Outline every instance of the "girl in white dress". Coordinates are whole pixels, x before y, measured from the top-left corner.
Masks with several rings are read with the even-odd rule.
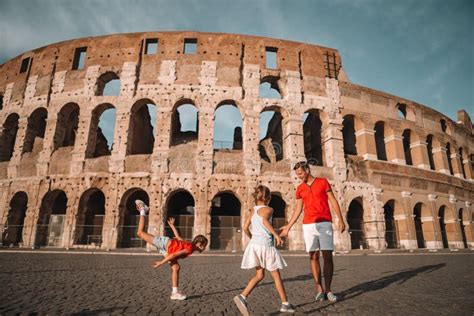
[[[272,226],[271,222],[272,220],[273,209],[268,206],[271,197],[271,193],[268,187],[261,185],[255,189],[254,195],[256,206],[250,211],[243,228],[245,234],[251,239],[244,253],[241,266],[242,269],[256,269],[256,274],[248,283],[246,287],[241,294],[234,297],[234,301],[237,306],[243,315],[249,315],[247,305],[247,297],[251,292],[265,276],[265,269],[269,271],[275,283],[275,285],[282,302],[279,312],[285,312],[294,313],[295,307],[287,301],[286,294],[279,270],[287,266],[285,261],[280,254],[274,245],[281,245],[283,242]]]

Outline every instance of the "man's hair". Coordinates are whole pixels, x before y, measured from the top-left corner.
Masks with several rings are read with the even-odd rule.
[[[204,236],[202,235],[198,235],[194,237],[192,243],[195,244],[199,243],[203,244],[204,247],[206,247],[208,243],[208,239]]]
[[[293,166],[293,170],[298,170],[296,169],[302,168],[306,171],[309,171],[310,169],[308,163],[304,161],[299,161],[301,162],[296,163],[294,167]]]

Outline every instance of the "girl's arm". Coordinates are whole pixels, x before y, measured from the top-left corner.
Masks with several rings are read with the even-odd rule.
[[[183,240],[179,234],[177,230],[174,225],[175,219],[173,218],[169,218],[167,221],[174,234],[176,239],[179,240]]]
[[[282,240],[279,235],[276,232],[272,226],[269,221],[269,219],[273,212],[273,209],[269,207],[266,207],[259,209],[259,214],[262,218],[263,220],[263,224],[267,229],[275,238],[276,244],[279,246],[283,244]]]
[[[172,254],[167,255],[163,260],[155,262],[153,266],[154,268],[158,268],[164,264],[177,258],[180,257],[180,256],[188,253],[188,250],[184,249]]]
[[[244,224],[243,229],[244,233],[250,238],[252,238],[252,236],[249,228],[249,226],[250,228],[251,218],[253,214],[253,209],[249,210],[249,213]]]
[[[297,199],[296,206],[295,210],[292,217],[287,225],[285,225],[280,228],[281,232],[280,231],[280,236],[284,237],[288,235],[289,231],[298,219],[302,212],[303,208],[303,203],[302,199]]]

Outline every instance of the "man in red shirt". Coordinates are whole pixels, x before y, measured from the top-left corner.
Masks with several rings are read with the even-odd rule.
[[[330,302],[337,302],[337,297],[331,292],[331,285],[334,267],[332,253],[334,249],[332,219],[329,204],[330,203],[338,218],[338,230],[342,233],[345,229],[345,225],[339,205],[331,189],[329,182],[324,178],[316,178],[311,175],[309,167],[306,162],[298,162],[293,169],[301,182],[296,191],[296,197],[297,201],[296,208],[289,223],[281,228],[280,236],[287,236],[289,231],[299,217],[304,207],[303,231],[306,250],[310,256],[310,265],[317,291],[316,301],[322,301],[327,298]],[[319,252],[321,251],[324,262],[324,267],[325,289],[323,288],[321,280],[321,270],[319,260]]]

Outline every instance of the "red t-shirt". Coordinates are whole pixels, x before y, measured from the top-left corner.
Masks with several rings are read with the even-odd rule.
[[[187,253],[186,253],[179,257],[179,259],[183,259],[192,254],[193,250],[193,245],[191,242],[178,240],[176,239],[171,239],[168,246],[167,251],[168,254],[172,254],[178,252],[182,250],[187,250]]]
[[[296,199],[303,199],[304,207],[304,213],[303,224],[307,224],[319,222],[332,221],[328,200],[327,192],[331,191],[331,187],[326,178],[315,178],[310,187],[307,183],[303,182],[297,187],[296,194]]]

